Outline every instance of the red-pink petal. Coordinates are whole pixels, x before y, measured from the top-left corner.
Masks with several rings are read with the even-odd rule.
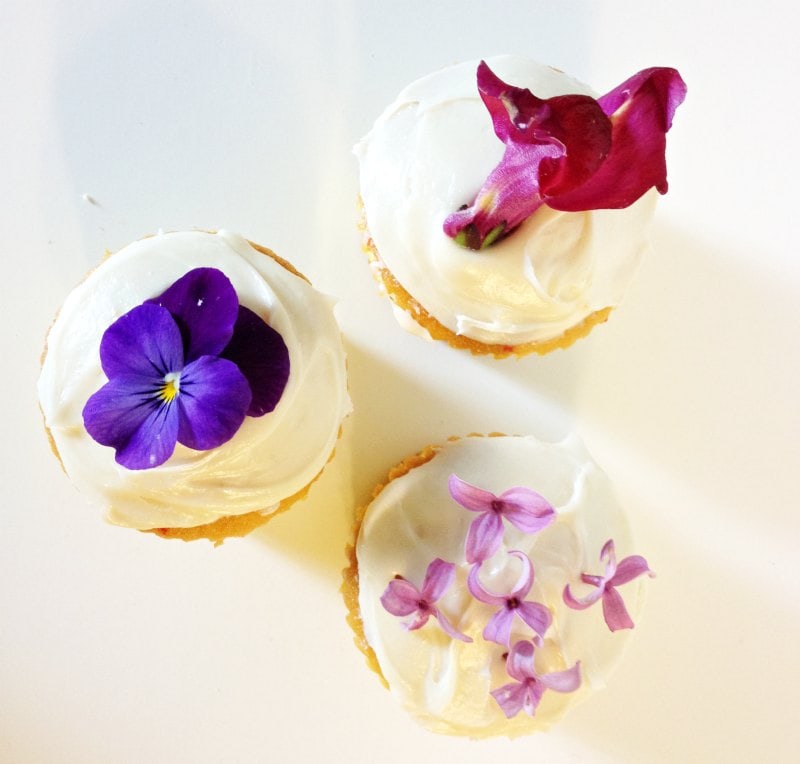
[[[513,550],[508,553],[518,559],[522,564],[522,569],[514,589],[509,593],[508,597],[514,597],[520,599],[527,595],[533,585],[534,579],[534,569],[531,561],[522,551]]]
[[[634,624],[628,613],[621,596],[613,587],[608,587],[603,594],[602,600],[603,613],[605,621],[609,628],[613,632],[618,630],[634,628]]]
[[[655,68],[640,72],[600,100],[605,110],[609,111],[612,124],[612,148],[604,163],[585,183],[574,189],[559,191],[551,196],[543,195],[548,206],[563,211],[622,208],[631,205],[653,186],[662,194],[667,192],[667,175],[665,155],[666,137],[675,110],[685,97],[686,87],[676,69]]]

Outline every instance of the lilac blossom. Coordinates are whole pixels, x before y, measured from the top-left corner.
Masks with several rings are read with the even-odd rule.
[[[434,603],[441,598],[454,581],[455,575],[455,565],[437,558],[428,565],[421,589],[418,589],[405,578],[398,576],[390,582],[380,599],[383,606],[392,615],[404,617],[414,614],[414,618],[405,625],[410,630],[416,630],[425,625],[431,616],[438,621],[443,631],[453,638],[466,642],[473,640],[453,627],[445,616]]]
[[[597,588],[582,598],[574,597],[568,584],[563,591],[563,599],[566,605],[573,609],[579,610],[586,609],[601,599],[604,619],[611,631],[634,628],[634,624],[616,587],[625,584],[643,574],[654,575],[643,557],[637,555],[626,557],[617,564],[616,559],[614,541],[609,539],[602,548],[600,558],[605,564],[605,572],[603,576],[581,573],[581,581]]]
[[[506,663],[507,674],[515,681],[490,692],[508,719],[523,711],[533,718],[545,690],[549,689],[561,692],[571,692],[577,690],[581,683],[580,662],[576,662],[570,669],[544,674],[537,673],[534,664],[535,645],[528,641],[518,641],[509,652]]]
[[[500,595],[487,591],[480,582],[479,577],[481,562],[472,567],[468,576],[468,588],[473,597],[481,602],[498,607],[482,632],[484,639],[506,645],[510,644],[512,624],[516,615],[537,634],[537,639],[543,636],[551,624],[552,617],[548,608],[539,603],[523,600],[533,586],[534,578],[533,565],[528,557],[520,551],[510,551],[509,554],[519,559],[522,564],[522,571],[516,585],[508,594]]]
[[[500,546],[503,536],[503,517],[522,532],[530,534],[540,531],[555,519],[555,511],[551,504],[542,496],[529,488],[519,487],[510,488],[497,496],[490,492],[467,482],[455,475],[451,475],[448,484],[451,497],[459,504],[470,511],[479,513],[470,526],[467,536],[465,549],[467,562],[472,563],[481,562],[492,556]]]

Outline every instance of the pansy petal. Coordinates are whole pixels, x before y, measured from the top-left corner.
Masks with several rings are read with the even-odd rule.
[[[464,481],[455,474],[451,474],[448,480],[448,487],[451,497],[461,506],[471,511],[478,512],[485,512],[491,510],[493,501],[497,498],[493,493]]]
[[[83,409],[84,426],[91,437],[101,445],[122,448],[150,415],[161,404],[155,394],[159,383],[151,376],[128,376],[115,377],[89,398]]]
[[[178,410],[176,404],[172,403],[155,407],[140,426],[131,436],[127,443],[116,451],[115,459],[121,465],[132,470],[153,468],[161,465],[173,454],[177,439],[178,427]]]
[[[479,563],[489,558],[497,551],[501,544],[503,536],[503,524],[500,515],[491,512],[487,512],[474,519],[468,530],[465,546],[465,555],[468,563]]]
[[[572,609],[581,610],[588,608],[595,603],[602,597],[604,589],[601,587],[594,590],[584,597],[580,598],[573,597],[569,584],[563,590],[562,598],[566,605]]]
[[[531,602],[522,602],[517,609],[518,615],[528,626],[541,636],[543,637],[552,622],[552,616],[548,608],[539,603]]]
[[[237,318],[230,341],[219,356],[234,362],[246,377],[252,392],[252,400],[247,412],[247,416],[258,417],[275,409],[282,395],[288,380],[290,369],[290,361],[287,347],[281,335],[254,312],[243,306],[239,306]]]
[[[494,594],[486,590],[480,582],[479,577],[480,563],[476,563],[470,570],[467,582],[468,589],[474,598],[483,603],[498,606],[505,606],[506,601],[506,597]]]
[[[404,579],[397,578],[390,581],[386,589],[380,598],[381,603],[386,610],[393,615],[398,616],[404,616],[409,615],[417,610],[420,594],[416,588],[409,582]]]
[[[619,562],[613,577],[609,579],[609,586],[618,586],[626,583],[645,573],[652,577],[655,575],[650,569],[645,559],[638,555],[632,555]]]
[[[580,660],[576,664],[569,669],[557,672],[550,673],[538,676],[539,681],[547,688],[560,692],[571,692],[577,690],[581,683],[580,664]]]
[[[452,583],[455,577],[455,565],[438,558],[436,558],[428,565],[422,587],[421,592],[422,598],[429,602],[435,602],[445,593]]]
[[[508,655],[506,663],[506,672],[513,678],[520,682],[535,676],[534,663],[534,645],[528,641],[522,640],[515,643]]]
[[[217,447],[230,440],[242,424],[251,398],[250,388],[243,374],[233,362],[210,356],[203,356],[185,367],[180,382],[180,391],[176,399],[180,412],[178,439],[182,444],[197,450],[206,450]]]
[[[473,641],[470,637],[457,630],[440,610],[435,609],[434,614],[441,627],[446,634],[455,639],[468,643]]]
[[[197,268],[190,271],[171,285],[163,294],[148,302],[165,307],[174,317],[180,329],[186,344],[186,361],[192,361],[204,355],[218,355],[225,347],[231,338],[238,313],[238,297],[228,277],[216,268]]]
[[[496,611],[487,623],[483,631],[483,635],[484,639],[503,645],[508,645],[510,642],[512,625],[514,617],[514,610],[503,607]]]
[[[495,699],[498,704],[507,718],[512,718],[518,714],[523,708],[525,704],[527,689],[525,684],[515,683],[510,683],[490,692],[491,696]]]
[[[620,630],[633,628],[634,624],[628,613],[622,598],[620,594],[613,587],[609,587],[604,592],[602,598],[603,615],[606,623],[612,632]]]
[[[675,69],[653,68],[634,76],[599,101],[606,109],[611,110],[612,134],[612,148],[604,163],[590,179],[577,188],[546,197],[546,204],[555,209],[565,211],[624,208],[632,204],[653,186],[662,194],[667,192],[667,176],[665,155],[666,135],[676,108],[683,101],[686,91],[685,85]]]
[[[498,498],[502,503],[502,515],[517,528],[525,533],[536,533],[551,523],[555,518],[555,511],[552,505],[542,496],[535,491],[524,487],[516,487],[503,492]]]
[[[169,311],[156,305],[144,304],[134,308],[119,318],[104,332],[99,349],[101,365],[108,379],[123,375],[149,377],[158,380],[163,378],[167,373],[180,371],[184,361],[183,347],[180,332]]]

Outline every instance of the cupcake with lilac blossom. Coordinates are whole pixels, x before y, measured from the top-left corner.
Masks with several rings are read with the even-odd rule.
[[[513,737],[547,728],[572,707],[603,686],[619,661],[642,605],[644,579],[653,575],[644,557],[627,554],[632,546],[628,524],[607,480],[574,435],[554,444],[531,437],[471,436],[426,449],[398,465],[375,491],[371,504],[359,511],[342,590],[348,610],[348,620],[370,665],[409,714],[434,732],[480,738],[502,735]],[[628,556],[617,562],[618,550]]]
[[[621,301],[645,248],[657,196],[668,191],[664,139],[687,89],[676,69],[658,67],[642,70],[597,99],[587,87],[555,69],[519,57],[501,56],[446,68],[410,84],[384,112],[355,150],[359,162],[365,248],[380,287],[392,301],[397,320],[409,331],[478,354],[506,357],[563,349],[601,323]]]
[[[330,299],[315,290],[299,271],[270,251],[230,232],[193,232],[163,233],[138,241],[106,259],[69,295],[48,334],[39,383],[40,404],[51,444],[66,473],[114,524],[183,539],[207,538],[215,542],[246,534],[302,497],[331,457],[344,419],[350,410],[343,346]]]

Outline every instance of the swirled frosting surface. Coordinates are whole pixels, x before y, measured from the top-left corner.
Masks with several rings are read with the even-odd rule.
[[[476,737],[513,736],[544,729],[605,682],[624,649],[630,632],[611,633],[603,620],[600,605],[584,611],[569,610],[561,598],[565,584],[579,581],[580,572],[603,572],[598,558],[603,544],[612,537],[621,556],[631,553],[629,527],[607,480],[575,435],[558,443],[546,443],[531,437],[471,437],[449,443],[430,461],[391,481],[367,508],[357,543],[360,609],[365,634],[393,694],[418,721],[436,732]],[[475,515],[456,504],[448,493],[448,477],[452,474],[497,494],[513,486],[527,486],[544,495],[558,511],[556,521],[535,535],[525,535],[506,522],[502,548],[481,567],[481,579],[488,590],[509,591],[520,572],[518,561],[507,552],[518,549],[528,555],[535,568],[534,586],[527,598],[548,606],[554,619],[537,654],[537,670],[541,673],[562,670],[581,660],[582,687],[570,694],[546,691],[533,719],[522,712],[509,721],[489,693],[509,682],[503,657],[506,647],[482,639],[482,630],[495,608],[470,597],[466,584],[469,567],[464,558],[464,542],[468,528]],[[420,630],[410,631],[381,605],[380,598],[390,580],[399,574],[419,588],[428,564],[436,557],[457,564],[456,582],[437,604],[453,625],[474,640],[470,644],[449,638],[432,619]],[[635,620],[642,596],[641,580],[628,583],[622,593]],[[531,637],[531,632],[517,619],[511,642]]]
[[[473,200],[485,179],[501,159],[504,147],[493,131],[490,117],[477,92],[476,60],[442,70],[410,84],[377,120],[372,130],[354,149],[360,163],[360,188],[368,229],[382,262],[413,297],[442,324],[454,332],[485,343],[521,344],[557,337],[596,311],[619,304],[645,247],[657,195],[653,189],[628,209],[565,213],[543,207],[506,238],[481,253],[462,248],[442,232],[445,217]],[[503,56],[486,61],[500,78],[545,98],[568,93],[592,94],[586,86],[551,68],[522,58]]]
[[[342,420],[350,411],[343,346],[332,308],[334,302],[271,258],[253,249],[243,237],[229,232],[197,232],[162,233],[136,242],[108,258],[69,295],[49,333],[39,384],[39,397],[46,424],[67,473],[80,490],[106,508],[109,522],[134,528],[189,527],[252,511],[272,512],[282,500],[302,489],[322,470],[334,447]],[[113,449],[99,445],[86,433],[81,412],[89,396],[107,382],[100,365],[99,346],[104,330],[121,315],[164,290],[180,277],[195,267],[214,267],[224,272],[236,290],[241,304],[256,312],[282,335],[289,351],[291,370],[283,396],[274,411],[258,418],[247,417],[233,439],[210,451],[195,451],[178,444],[172,457],[161,468],[131,471],[115,463]]]

